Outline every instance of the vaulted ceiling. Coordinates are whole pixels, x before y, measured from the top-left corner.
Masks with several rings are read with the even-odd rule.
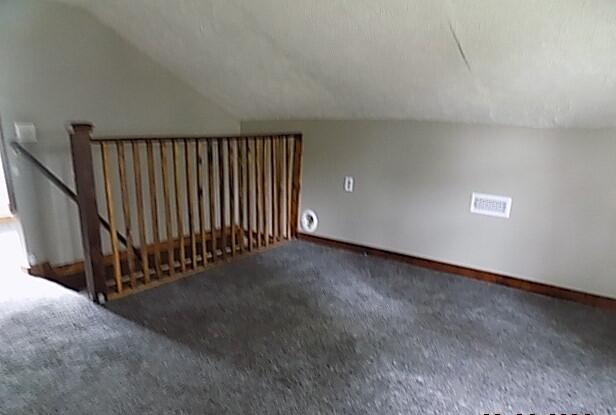
[[[611,0],[308,0],[63,0],[84,7],[122,36],[240,119],[426,119],[543,127],[562,126],[616,127],[616,4]]]

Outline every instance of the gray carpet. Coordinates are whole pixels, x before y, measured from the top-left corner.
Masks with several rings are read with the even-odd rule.
[[[616,313],[605,311],[379,259],[295,241],[272,250],[211,269],[203,274],[108,304],[107,308],[91,305],[84,298],[45,281],[29,280],[31,296],[0,295],[0,414],[103,414],[346,413],[350,414],[439,413],[481,414],[489,412],[512,413],[616,413]]]

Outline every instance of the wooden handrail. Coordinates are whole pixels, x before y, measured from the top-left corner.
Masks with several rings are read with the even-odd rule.
[[[303,133],[297,132],[278,132],[276,133],[240,134],[238,135],[210,135],[206,136],[200,135],[180,135],[176,136],[154,135],[138,135],[116,136],[95,136],[90,139],[93,143],[101,142],[134,141],[138,142],[157,141],[171,141],[218,140],[227,140],[258,139],[262,139],[276,136],[297,137],[301,137]]]
[[[19,154],[22,156],[34,166],[53,184],[60,190],[71,200],[77,204],[77,196],[75,192],[52,172],[23,146],[19,143],[14,141],[10,143],[12,148]],[[98,217],[101,225],[106,231],[111,232],[111,230],[109,222],[99,214]],[[116,232],[119,241],[127,248],[127,241],[124,235],[120,232]],[[141,257],[138,250],[133,246],[133,250],[135,252],[141,262]]]

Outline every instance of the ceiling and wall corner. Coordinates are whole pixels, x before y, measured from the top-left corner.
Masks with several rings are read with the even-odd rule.
[[[535,1],[531,0],[481,0],[470,2],[451,0],[389,0],[377,2],[365,0],[290,2],[282,0],[130,0],[62,0],[84,7],[132,43],[240,119],[416,119],[538,127],[614,127],[616,122],[616,8],[610,0]]]

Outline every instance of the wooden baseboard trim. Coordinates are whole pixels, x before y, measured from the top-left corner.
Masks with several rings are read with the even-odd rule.
[[[616,299],[596,295],[542,283],[529,281],[518,278],[490,272],[441,262],[398,253],[318,236],[299,233],[297,238],[319,244],[394,260],[429,269],[474,279],[498,284],[534,293],[571,301],[603,309],[616,310]]]

